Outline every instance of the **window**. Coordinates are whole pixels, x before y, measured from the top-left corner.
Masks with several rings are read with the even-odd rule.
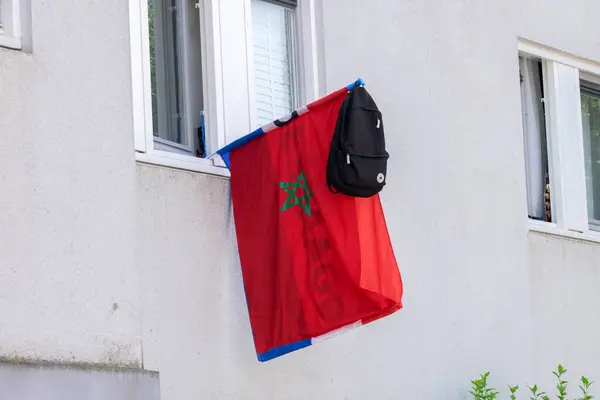
[[[136,160],[209,173],[226,174],[215,168],[224,165],[217,160],[205,158],[219,148],[259,127],[287,114],[305,102],[315,99],[317,82],[314,10],[314,0],[305,0],[298,4],[296,0],[228,0],[227,4],[220,0],[129,0],[134,125]]]
[[[600,77],[600,63],[574,56],[533,43],[521,40],[519,44],[519,62],[521,93],[522,117],[525,157],[527,193],[527,211],[533,227],[540,230],[543,223],[544,229],[555,229],[568,235],[583,234],[589,235],[595,230],[600,230]],[[598,241],[600,237],[594,236],[593,240]]]
[[[187,0],[148,0],[148,18],[152,122],[152,131],[155,148],[188,155],[202,155],[203,147],[200,137],[194,135],[200,126],[200,117],[202,105],[200,38],[200,28],[194,2]]]
[[[584,147],[588,213],[589,222],[592,229],[600,230],[600,84],[589,81],[581,80],[581,104]]]
[[[21,24],[20,17],[20,7],[19,0],[0,0],[0,47],[5,47],[15,49],[21,49],[21,32],[20,28]]]
[[[519,61],[521,86],[522,118],[524,137],[528,207],[528,216],[532,219],[552,222],[550,187],[550,177],[548,159],[548,151],[546,129],[546,118],[544,103],[543,63],[539,59],[524,57],[520,57]]]

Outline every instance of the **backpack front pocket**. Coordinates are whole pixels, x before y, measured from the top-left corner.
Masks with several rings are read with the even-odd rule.
[[[368,155],[352,153],[346,153],[346,164],[344,167],[344,180],[347,185],[363,188],[368,192],[373,191],[373,194],[379,192],[385,184],[387,169],[387,160],[389,156],[387,153],[379,155]]]

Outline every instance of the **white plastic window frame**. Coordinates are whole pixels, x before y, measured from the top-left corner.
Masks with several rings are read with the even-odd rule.
[[[251,0],[200,0],[197,4],[201,26],[203,93],[207,148],[208,155],[251,130],[253,67],[250,56],[252,31]],[[220,158],[206,159],[155,149],[152,122],[150,79],[147,0],[129,0],[133,121],[135,159],[140,162],[228,177],[229,172]],[[315,0],[304,0],[299,2],[297,13],[298,55],[301,74],[298,78],[301,95],[300,100],[304,103],[314,100],[319,96],[316,27]]]
[[[21,32],[21,25],[20,0],[1,0],[0,5],[0,47],[18,50],[22,49]]]
[[[543,64],[547,136],[553,222],[546,222],[527,219],[530,230],[600,243],[600,232],[591,230],[588,218],[583,139],[580,92],[580,73],[600,76],[600,63],[553,49],[549,47],[519,38],[518,45],[519,53],[541,59]]]

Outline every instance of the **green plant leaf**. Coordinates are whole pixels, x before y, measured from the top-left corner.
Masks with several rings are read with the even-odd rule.
[[[558,366],[558,371],[561,376],[567,372],[567,371],[560,363]]]
[[[581,381],[585,387],[589,386],[589,380],[584,376],[581,377]]]
[[[535,386],[529,388],[532,392],[532,393],[536,394],[538,390],[537,384],[533,385]]]
[[[508,386],[510,393],[510,400],[516,400],[516,396],[515,394],[518,390],[519,389],[519,385],[511,386],[510,385]]]

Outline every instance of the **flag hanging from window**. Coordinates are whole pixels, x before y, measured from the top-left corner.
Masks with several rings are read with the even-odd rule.
[[[233,210],[244,285],[255,346],[259,361],[266,361],[305,347],[339,332],[371,322],[399,310],[402,306],[402,282],[390,240],[379,196],[360,198],[331,193],[327,186],[325,174],[330,144],[339,109],[348,92],[347,87],[333,93],[247,135],[218,151],[230,169]]]

